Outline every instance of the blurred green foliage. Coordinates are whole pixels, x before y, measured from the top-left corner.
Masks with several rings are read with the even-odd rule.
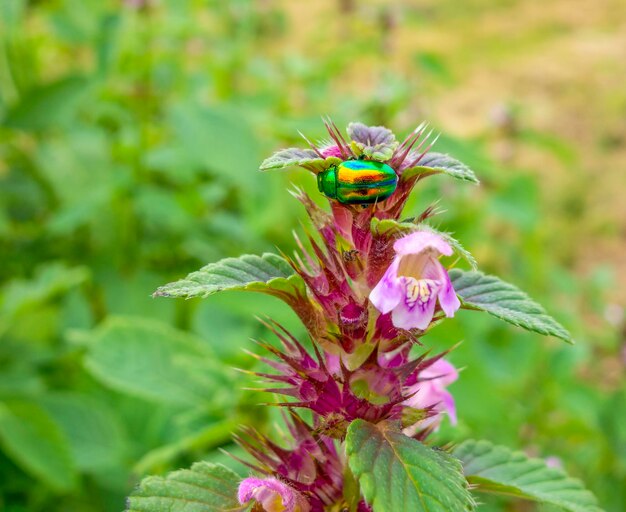
[[[0,4],[0,440],[0,508],[9,511],[118,511],[140,476],[180,467],[200,459],[224,462],[245,471],[216,449],[223,447],[236,453],[229,436],[241,422],[272,426],[272,414],[252,405],[270,398],[241,389],[252,384],[231,369],[255,364],[241,349],[256,350],[248,338],[267,335],[253,315],[270,315],[301,334],[296,318],[278,301],[234,293],[202,301],[153,300],[149,295],[158,286],[225,256],[293,248],[292,234],[304,212],[286,192],[290,181],[314,191],[313,179],[300,172],[265,175],[255,172],[261,159],[277,147],[297,144],[297,128],[314,137],[324,135],[319,115],[330,113],[341,127],[350,119],[389,124],[398,133],[419,123],[432,94],[464,81],[458,67],[445,54],[424,49],[404,58],[392,44],[399,15],[380,3],[328,2],[344,31],[333,34],[322,19],[300,19],[282,2],[174,0],[155,1],[3,0]],[[539,174],[494,162],[491,145],[504,137],[509,145],[538,151],[557,167],[568,166],[576,176],[578,149],[555,135],[524,127],[465,140],[443,136],[436,145],[474,168],[483,181],[481,189],[434,177],[415,192],[407,216],[441,198],[439,223],[475,254],[483,270],[497,274],[527,290],[571,330],[579,343],[573,347],[511,328],[479,314],[466,313],[434,330],[423,342],[441,349],[464,340],[451,359],[466,370],[453,388],[461,420],[458,428],[445,427],[436,435],[443,441],[482,437],[545,457],[558,457],[570,473],[585,480],[608,511],[626,509],[626,406],[619,332],[601,319],[612,278],[603,267],[584,279],[568,268],[577,256],[571,223],[584,219],[583,181],[573,179],[547,203]],[[408,27],[423,27],[451,13],[451,1],[437,7],[405,9],[402,20]],[[320,35],[312,46],[298,42],[299,23],[318,23]],[[394,70],[389,54],[405,63],[404,71]],[[486,509],[509,510],[495,500]]]

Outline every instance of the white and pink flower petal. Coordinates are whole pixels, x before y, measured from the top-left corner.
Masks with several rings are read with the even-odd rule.
[[[436,282],[429,280],[419,280],[409,277],[400,277],[403,287],[403,295],[402,299],[392,311],[392,323],[398,328],[409,330],[415,328],[425,330],[431,322],[433,316],[437,298],[438,286]]]
[[[441,399],[440,403],[443,409],[447,413],[449,418],[452,425],[457,425],[457,417],[455,403],[453,396],[447,390],[443,390],[441,394]]]
[[[396,256],[382,278],[370,293],[370,300],[383,315],[392,310],[392,323],[397,328],[406,329],[417,328],[425,331],[432,320],[437,299],[446,316],[453,317],[460,304],[446,270],[438,259],[439,255],[452,255],[452,249],[448,243],[437,234],[425,231],[419,231],[410,234],[396,241],[394,245]]]
[[[402,301],[403,295],[403,287],[397,275],[397,271],[400,259],[396,258],[389,267],[379,282],[371,292],[369,298],[372,303],[381,313],[386,314],[392,310]]]
[[[440,383],[442,387],[447,386],[454,382],[458,379],[458,370],[450,362],[443,358],[440,358],[419,373],[420,379],[431,379]]]
[[[443,238],[435,233],[424,231],[416,231],[397,240],[394,244],[394,250],[398,255],[417,254],[425,251],[429,249],[434,250],[443,255],[448,256],[453,255],[453,249]]]
[[[438,261],[437,263],[440,272],[442,285],[438,296],[440,305],[447,317],[453,317],[456,311],[459,309],[461,304],[454,289],[448,274],[444,267]]]
[[[457,424],[457,419],[455,403],[453,396],[446,388],[458,378],[458,370],[450,363],[444,359],[440,358],[424,369],[419,372],[418,378],[418,382],[409,388],[414,395],[405,402],[407,406],[419,409],[423,409],[429,407],[433,407],[438,414],[419,423],[419,428],[425,428],[429,426],[437,426],[441,421],[441,413],[447,413],[452,424]],[[416,427],[410,428],[410,432],[414,433],[417,429]]]

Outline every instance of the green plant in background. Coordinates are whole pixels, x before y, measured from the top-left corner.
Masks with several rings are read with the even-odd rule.
[[[266,433],[276,419],[253,404],[270,398],[239,390],[254,384],[226,370],[211,377],[193,361],[200,353],[227,367],[255,369],[240,349],[259,350],[246,339],[266,336],[267,329],[250,318],[260,308],[300,337],[304,335],[296,318],[279,301],[233,292],[205,302],[151,300],[149,290],[207,262],[245,252],[259,253],[292,246],[291,232],[298,217],[297,202],[284,200],[284,190],[292,180],[313,195],[315,184],[297,174],[259,176],[255,171],[261,154],[294,139],[296,126],[322,138],[317,112],[340,111],[346,117],[401,127],[424,112],[447,86],[464,84],[466,52],[455,53],[454,46],[411,54],[416,65],[395,69],[391,61],[401,59],[397,29],[421,32],[437,22],[438,32],[450,34],[479,23],[474,9],[458,14],[453,1],[422,9],[407,9],[401,23],[364,4],[337,19],[343,30],[335,32],[319,20],[315,48],[302,45],[300,19],[280,2],[130,2],[9,0],[0,2],[0,386],[0,509],[117,511],[142,475],[184,467],[201,458],[222,462],[244,477],[247,470],[219,453],[218,446],[238,455],[229,438],[233,425],[254,422]],[[576,145],[528,126],[521,103],[505,141],[516,151],[541,155],[546,175],[566,166],[568,179],[546,184],[527,166],[495,164],[489,156],[498,132],[464,141],[442,135],[436,146],[480,171],[482,188],[451,187],[442,179],[425,180],[406,206],[410,217],[443,195],[441,223],[472,249],[486,271],[508,277],[535,296],[541,296],[581,342],[572,348],[540,343],[520,330],[506,329],[477,315],[458,315],[423,340],[438,352],[450,347],[441,341],[472,339],[455,350],[451,360],[468,367],[450,389],[457,400],[459,423],[453,430],[444,422],[433,438],[436,445],[480,435],[535,455],[561,457],[570,473],[584,479],[608,510],[623,511],[626,467],[623,418],[626,402],[619,375],[620,333],[597,320],[606,307],[603,299],[614,280],[600,267],[589,279],[569,270],[581,244],[581,229],[590,224],[583,199],[590,189],[579,157],[592,149],[584,140]],[[507,506],[484,498],[495,511]]]
[[[476,270],[474,258],[452,237],[433,228],[429,221],[437,211],[430,205],[417,218],[400,221],[408,197],[421,180],[437,173],[478,184],[471,169],[447,155],[430,152],[424,126],[420,126],[400,144],[388,128],[349,123],[346,138],[329,119],[325,123],[331,140],[303,149],[293,148],[280,151],[262,163],[261,170],[300,166],[317,175],[320,192],[330,198],[330,213],[322,209],[305,193],[298,190],[293,194],[304,206],[317,233],[308,236],[309,250],[301,242],[293,258],[269,254],[223,259],[157,290],[155,296],[194,298],[234,289],[266,293],[287,302],[305,326],[313,347],[308,349],[284,327],[269,319],[266,324],[281,342],[280,348],[260,343],[270,356],[256,356],[272,370],[253,373],[272,386],[266,390],[289,398],[277,404],[285,408],[286,439],[280,446],[249,425],[235,439],[249,456],[240,460],[256,474],[243,480],[225,466],[204,462],[165,477],[147,477],[129,499],[129,512],[184,511],[191,505],[197,511],[255,510],[260,512],[389,511],[463,511],[477,508],[477,493],[515,496],[555,506],[561,510],[600,512],[596,499],[581,483],[545,462],[485,441],[466,441],[447,450],[432,444],[429,438],[446,413],[454,424],[457,420],[454,398],[445,388],[458,378],[457,369],[444,358],[452,349],[433,355],[421,340],[431,330],[461,309],[481,311],[528,330],[572,342],[568,332],[518,288]],[[442,264],[439,259],[456,253],[467,260],[472,270],[453,269],[455,262]],[[306,420],[299,411],[310,411]]]
[[[250,244],[258,250],[271,248],[268,233],[289,236],[274,228],[279,210],[260,217],[247,201],[258,193],[253,181],[259,137],[233,106],[202,106],[170,83],[168,77],[184,72],[173,54],[159,53],[160,72],[143,52],[156,37],[144,23],[151,14],[131,8],[115,9],[98,2],[64,2],[43,6],[11,1],[0,5],[2,55],[0,64],[2,181],[1,192],[2,287],[0,315],[0,449],[0,508],[10,510],[118,510],[139,474],[170,468],[172,463],[228,443],[233,427],[258,412],[248,412],[248,399],[222,369],[241,360],[240,341],[262,331],[241,316],[251,302],[236,300],[219,308],[168,305],[151,300],[147,292],[181,266],[194,266],[207,255],[219,258]],[[191,38],[191,30],[170,21],[161,24],[160,36],[174,41],[180,29]],[[208,138],[220,148],[209,161],[201,149]],[[210,345],[216,331],[232,329],[233,337]],[[235,162],[231,156],[241,142],[248,152]],[[47,67],[51,53],[59,64],[53,72]],[[221,24],[231,13],[217,11],[214,16]],[[244,30],[255,39],[256,23]],[[199,356],[213,361],[198,367]],[[269,190],[255,199],[261,206]],[[239,173],[228,172],[236,164]]]

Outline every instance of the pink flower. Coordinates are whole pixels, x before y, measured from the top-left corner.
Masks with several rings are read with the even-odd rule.
[[[453,317],[460,304],[446,270],[438,260],[440,255],[450,256],[453,252],[449,244],[439,235],[426,231],[417,231],[397,240],[394,245],[396,256],[382,278],[370,293],[370,300],[379,311],[384,314],[391,312],[393,325],[398,328],[407,329],[417,328],[423,330],[428,327],[433,317],[437,299],[446,316]]]
[[[419,373],[417,383],[409,387],[410,392],[415,393],[412,397],[405,401],[404,404],[410,407],[418,409],[432,408],[435,412],[439,413],[446,412],[452,424],[457,424],[457,418],[455,404],[453,397],[446,387],[458,379],[458,372],[454,366],[443,358],[439,359]],[[420,427],[424,427],[433,424],[437,425],[441,419],[441,413],[427,419],[425,424],[423,421]]]
[[[309,512],[310,506],[304,497],[297,491],[288,485],[275,478],[261,478],[250,477],[243,480],[240,484],[238,494],[238,500],[242,505],[254,500],[260,504],[265,512]]]

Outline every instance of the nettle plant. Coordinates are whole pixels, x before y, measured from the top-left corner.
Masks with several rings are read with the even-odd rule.
[[[594,496],[577,481],[543,461],[486,441],[469,440],[454,446],[436,447],[428,440],[446,414],[453,425],[456,421],[455,402],[447,388],[459,375],[444,353],[434,354],[419,340],[425,333],[462,309],[481,311],[525,329],[571,342],[570,334],[522,291],[494,277],[477,271],[474,259],[455,239],[427,224],[437,210],[431,206],[418,215],[400,220],[408,195],[423,178],[441,173],[473,184],[479,182],[470,168],[444,154],[430,152],[429,135],[421,125],[400,144],[389,129],[350,123],[346,139],[330,120],[325,121],[330,139],[303,149],[283,149],[262,163],[261,171],[299,166],[316,175],[319,191],[329,199],[330,211],[322,209],[301,189],[293,192],[308,214],[317,234],[308,236],[307,244],[296,238],[299,249],[293,256],[269,254],[230,258],[208,265],[182,280],[157,289],[156,297],[205,297],[222,290],[245,290],[269,294],[286,302],[306,326],[311,343],[298,339],[273,320],[263,321],[280,342],[279,347],[262,343],[267,356],[257,356],[269,369],[255,375],[270,383],[267,390],[285,397],[281,404],[289,439],[280,444],[247,425],[233,437],[250,455],[243,461],[252,471],[244,480],[225,466],[204,461],[162,477],[146,477],[128,500],[128,511],[197,511],[334,512],[463,511],[477,508],[480,493],[495,493],[541,502],[572,512],[600,511]],[[452,268],[461,257],[473,270]]]

